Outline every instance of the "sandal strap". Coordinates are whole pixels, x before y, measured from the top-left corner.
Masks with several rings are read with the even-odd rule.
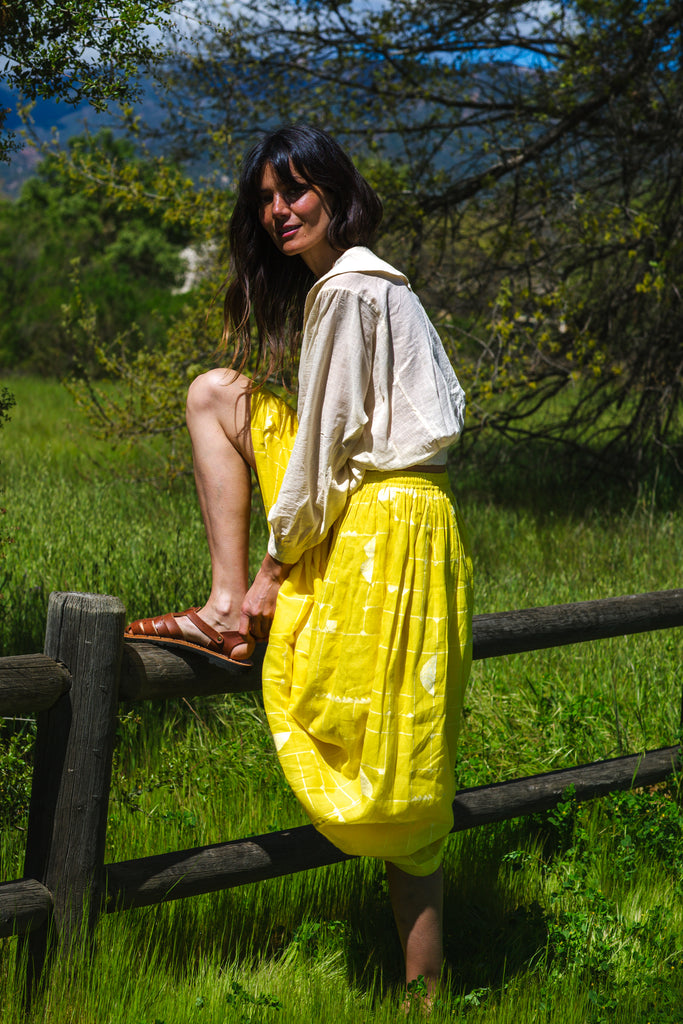
[[[136,635],[148,636],[152,638],[157,637],[166,637],[176,639],[182,638],[182,632],[175,621],[175,615],[172,613],[167,613],[161,616],[149,617],[132,622],[127,628],[127,632]]]
[[[224,643],[224,635],[215,630],[200,618],[196,608],[191,608],[182,613],[178,613],[178,616],[184,615],[188,617],[197,628],[201,632],[211,640],[215,644],[219,647],[222,647]]]
[[[181,630],[175,621],[177,616],[173,613],[167,613],[161,616],[143,620],[142,621],[143,626],[150,624],[155,634],[161,637],[166,637],[176,639],[182,639],[183,635]]]
[[[226,652],[229,657],[236,646],[247,644],[250,642],[249,637],[237,631],[227,631],[222,635],[225,642]]]

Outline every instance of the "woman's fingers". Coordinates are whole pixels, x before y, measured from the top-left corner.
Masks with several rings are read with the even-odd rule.
[[[240,630],[244,635],[248,632],[256,639],[267,639],[275,612],[279,589],[289,573],[291,566],[276,561],[267,554],[253,582],[246,595],[241,608]]]
[[[275,610],[280,585],[270,577],[259,571],[252,585],[246,595],[241,608],[240,631],[245,633],[245,628],[256,639],[267,639]]]
[[[254,639],[259,640],[267,639],[269,634],[272,620],[262,615],[250,616],[243,613],[240,622],[240,632],[246,635],[248,632]]]
[[[251,620],[249,616],[243,611],[241,613],[238,630],[244,636],[250,635],[254,636],[252,629]]]

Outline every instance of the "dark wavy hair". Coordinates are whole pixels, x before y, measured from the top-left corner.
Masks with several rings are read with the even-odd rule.
[[[234,346],[233,368],[243,370],[253,351],[251,316],[256,325],[257,345],[254,372],[263,379],[282,371],[295,357],[300,341],[306,295],[316,279],[302,258],[281,254],[262,226],[259,217],[261,181],[266,165],[271,165],[278,179],[287,187],[297,184],[291,169],[308,183],[323,191],[329,206],[328,242],[340,252],[355,245],[370,244],[382,218],[382,202],[337,142],[324,131],[307,125],[296,124],[279,128],[269,133],[249,151],[243,162],[236,201],[229,227],[231,255],[231,274],[224,301],[224,346]]]

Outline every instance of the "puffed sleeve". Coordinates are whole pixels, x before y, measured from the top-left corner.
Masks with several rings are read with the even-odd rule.
[[[298,433],[277,500],[268,517],[271,530],[268,549],[273,558],[288,564],[296,562],[306,550],[323,539],[331,525],[341,512],[348,496],[362,483],[363,470],[349,462],[368,422],[366,399],[372,372],[377,313],[368,302],[354,292],[335,285],[321,289],[308,315],[305,325],[299,371]]]

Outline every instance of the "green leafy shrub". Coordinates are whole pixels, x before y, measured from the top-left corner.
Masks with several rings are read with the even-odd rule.
[[[33,724],[28,727],[16,731],[5,730],[6,734],[0,733],[0,827],[23,825],[27,816],[31,790],[34,732]]]

